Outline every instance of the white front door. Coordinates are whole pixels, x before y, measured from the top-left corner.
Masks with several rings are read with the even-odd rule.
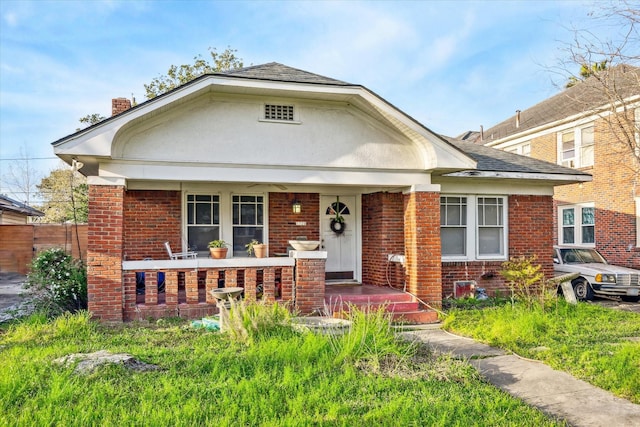
[[[357,214],[356,196],[334,196],[322,195],[320,202],[322,250],[327,251],[326,270],[326,279],[356,279],[357,265],[357,247],[356,242],[358,221]],[[334,225],[332,230],[332,222],[336,217],[336,211],[344,220],[341,230],[339,226]]]

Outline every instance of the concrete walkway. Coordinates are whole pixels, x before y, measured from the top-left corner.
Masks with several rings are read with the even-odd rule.
[[[540,362],[524,359],[470,339],[453,335],[441,330],[439,325],[430,325],[419,330],[401,332],[403,336],[411,340],[428,344],[435,352],[450,353],[456,357],[468,360],[490,383],[553,417],[564,420],[572,426],[640,426],[640,406],[615,396],[610,393],[575,378],[564,372],[555,370]]]

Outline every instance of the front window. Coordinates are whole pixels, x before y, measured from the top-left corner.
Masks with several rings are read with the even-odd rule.
[[[218,195],[202,194],[187,194],[187,243],[190,250],[197,251],[200,256],[207,256],[208,252],[208,242],[219,239],[220,233],[220,199]]]
[[[560,239],[561,244],[591,245],[595,245],[595,207],[591,204],[579,205],[564,206],[559,209]]]
[[[466,246],[467,197],[441,197],[440,212],[442,256],[466,256],[467,253]]]
[[[440,213],[442,258],[452,260],[495,259],[506,259],[507,235],[506,226],[507,220],[506,197],[479,197],[467,195],[469,196],[440,196]]]
[[[480,257],[493,256],[503,257],[505,253],[504,250],[504,216],[503,199],[498,197],[493,197],[489,198],[483,197],[479,197],[477,202],[478,240],[478,254]]]
[[[253,195],[233,195],[232,215],[233,219],[233,257],[239,257],[248,256],[246,249],[246,245],[254,239],[264,244],[263,236],[264,222],[264,197]]]

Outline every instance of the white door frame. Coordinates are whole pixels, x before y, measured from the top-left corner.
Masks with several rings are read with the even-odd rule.
[[[345,197],[353,197],[355,201],[355,206],[349,206],[351,215],[355,221],[353,225],[355,250],[354,268],[353,275],[354,280],[361,282],[362,278],[362,224],[361,193],[345,193],[337,192],[329,194],[325,193],[320,193],[319,225],[320,227],[319,233],[321,240],[321,250],[323,250],[325,226],[328,228],[325,218],[325,213],[327,206],[326,202],[329,200],[334,203],[336,196]]]

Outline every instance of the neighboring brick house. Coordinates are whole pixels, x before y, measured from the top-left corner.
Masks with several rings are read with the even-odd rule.
[[[437,307],[452,291],[454,280],[477,279],[495,289],[502,285],[495,273],[510,256],[537,255],[547,274],[551,274],[552,198],[554,186],[589,181],[590,175],[564,167],[464,142],[449,142],[364,87],[273,63],[202,76],[176,89],[134,107],[122,99],[115,99],[113,117],[52,143],[56,154],[88,177],[89,191],[88,291],[90,311],[103,320],[121,321],[138,317],[173,315],[196,317],[216,311],[210,290],[218,286],[243,285],[246,298],[280,299],[304,314],[323,309],[326,284],[338,281],[405,289],[425,303]],[[206,243],[220,237],[231,244],[227,260],[208,259]],[[247,258],[244,245],[253,238],[268,243],[269,258]],[[288,242],[298,236],[322,242],[319,251],[288,251]],[[167,240],[176,251],[195,250],[197,259],[169,260],[162,244]],[[344,227],[331,226],[337,214],[344,218]],[[139,278],[144,277],[144,289],[140,289]]]
[[[595,247],[612,263],[640,269],[640,179],[638,157],[632,152],[640,153],[640,68],[622,65],[600,73],[543,101],[484,131],[482,137],[476,134],[476,143],[571,167],[578,171],[592,173],[592,182],[557,187],[554,196],[554,243]]]

